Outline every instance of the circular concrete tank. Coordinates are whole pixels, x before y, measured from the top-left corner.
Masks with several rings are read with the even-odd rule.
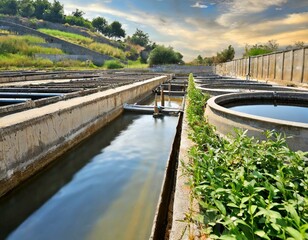
[[[308,93],[280,92],[257,92],[255,93],[227,94],[215,97],[208,100],[205,115],[208,119],[209,123],[215,126],[218,133],[225,135],[234,133],[234,128],[238,128],[248,130],[247,135],[256,137],[262,139],[264,138],[263,132],[266,130],[275,130],[276,132],[283,133],[292,138],[286,139],[291,149],[296,150],[308,151],[308,122],[304,123],[292,121],[281,120],[267,117],[263,117],[232,110],[224,106],[230,105],[246,105],[255,102],[261,102],[263,103],[296,106],[301,106],[308,107]]]
[[[250,84],[233,83],[229,84],[225,83],[223,84],[205,84],[201,85],[198,87],[202,92],[210,94],[211,96],[215,96],[224,94],[233,93],[255,92],[262,91],[272,91],[270,92],[276,91],[280,91],[278,92],[284,91],[301,92],[308,91],[306,90],[296,88],[279,86],[274,85],[276,86],[265,84],[258,84],[254,83]]]

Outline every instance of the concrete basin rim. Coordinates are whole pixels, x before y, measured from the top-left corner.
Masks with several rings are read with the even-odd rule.
[[[225,107],[219,105],[219,100],[224,100],[222,99],[226,97],[233,96],[238,97],[238,95],[245,95],[247,96],[257,94],[255,93],[229,93],[231,94],[226,94],[217,96],[210,98],[207,102],[207,107],[219,112],[224,113],[231,116],[243,118],[248,120],[252,120],[262,122],[279,125],[291,126],[292,127],[303,128],[308,129],[308,123],[303,123],[291,121],[276,119],[275,118],[263,117],[245,113],[239,112],[240,111],[231,110]],[[280,94],[287,93],[295,93],[293,92],[279,92]],[[267,93],[265,94],[271,93],[272,95],[272,92],[257,92],[260,93]],[[307,97],[308,99],[308,94],[304,93]],[[299,93],[303,94],[302,92]]]

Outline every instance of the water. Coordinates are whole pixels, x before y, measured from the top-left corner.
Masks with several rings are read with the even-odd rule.
[[[66,239],[148,239],[150,234],[162,183],[164,172],[176,130],[177,117],[165,117],[161,119],[155,119],[150,115],[124,114],[96,134],[62,157],[46,170],[37,176],[5,198],[0,200],[0,238],[17,239]]]
[[[253,105],[245,105],[230,107],[229,109],[241,112],[258,116],[271,118],[290,121],[298,122],[303,123],[308,123],[308,107],[295,106],[289,105],[281,105],[261,104],[257,104]]]

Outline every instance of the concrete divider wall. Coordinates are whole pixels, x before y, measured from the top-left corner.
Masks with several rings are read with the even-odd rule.
[[[112,57],[96,52],[84,47],[63,40],[49,35],[35,30],[31,28],[23,26],[18,24],[0,20],[0,26],[6,26],[10,28],[10,30],[16,32],[20,34],[26,34],[38,36],[44,38],[47,42],[52,43],[60,44],[65,52],[70,54],[85,55],[91,55],[94,63],[95,64],[100,66],[103,65],[104,61],[108,60],[113,59]]]
[[[89,95],[55,103],[43,107],[14,114],[1,118],[0,125],[0,196],[4,194],[32,175],[73,146],[96,131],[107,123],[111,121],[123,111],[123,104],[127,102],[131,103],[145,94],[147,94],[158,85],[171,78],[171,75],[157,77],[152,79]]]
[[[308,83],[308,47],[303,47],[305,48],[289,50],[281,52],[277,52],[269,54],[256,56],[248,58],[237,59],[232,61],[216,65],[216,74],[233,76],[238,77],[245,77],[249,74],[252,79],[267,80],[279,82],[283,81],[287,83],[288,82],[301,83]]]

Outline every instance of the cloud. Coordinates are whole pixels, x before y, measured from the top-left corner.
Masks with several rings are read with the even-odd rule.
[[[190,6],[193,8],[207,8],[209,7],[201,2],[197,2],[193,5]]]
[[[144,28],[150,35],[151,40],[159,44],[163,44],[167,46],[173,46],[176,51],[180,51],[184,56],[184,61],[190,61],[200,54],[209,57],[224,49],[230,44],[234,47],[238,57],[240,57],[246,43],[251,44],[260,43],[264,43],[272,39],[277,40],[280,45],[288,45],[298,41],[308,42],[308,12],[292,13],[285,15],[267,16],[263,17],[263,11],[270,7],[279,7],[280,5],[285,9],[284,0],[268,0],[266,3],[260,0],[246,0],[251,3],[255,1],[256,5],[249,6],[241,0],[224,1],[224,7],[229,6],[233,8],[228,9],[224,8],[222,14],[218,11],[215,17],[203,17],[202,15],[192,16],[184,16],[179,19],[170,15],[164,15],[159,12],[155,13],[151,13],[137,9],[127,9],[127,11],[122,11],[114,8],[110,5],[102,3],[94,3],[86,5],[81,9],[87,13],[87,17],[107,16],[111,15],[113,19],[118,19],[122,23],[126,30],[133,31],[135,26]],[[66,8],[73,10],[81,6],[71,2],[71,5],[65,4]],[[205,1],[200,2],[200,4],[206,3],[208,5],[217,1]],[[247,7],[246,12],[238,4],[240,2]],[[228,22],[221,23],[222,19]],[[237,16],[236,7],[239,11]]]
[[[250,18],[252,14],[260,13],[272,6],[280,6],[283,4],[287,3],[288,0],[249,0],[244,1],[240,0],[233,0],[233,1],[225,3],[225,13],[224,13],[218,17],[216,21],[221,25],[224,26],[228,26],[235,27],[239,24],[243,22],[244,22]]]

